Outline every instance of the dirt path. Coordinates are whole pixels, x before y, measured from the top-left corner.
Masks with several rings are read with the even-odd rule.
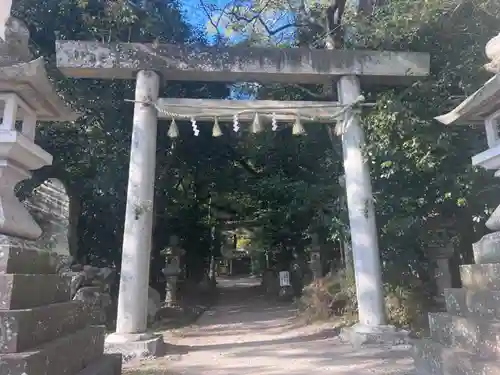
[[[396,350],[366,349],[355,351],[348,345],[341,343],[337,337],[337,331],[327,324],[300,327],[296,324],[295,311],[290,305],[270,303],[260,296],[256,287],[258,280],[252,279],[220,279],[221,294],[218,304],[203,315],[195,325],[177,331],[165,333],[165,340],[169,345],[169,354],[165,357],[126,365],[126,374],[155,375],[308,375],[313,371],[315,375],[362,375],[366,374],[403,375],[408,374],[413,367],[407,350]]]

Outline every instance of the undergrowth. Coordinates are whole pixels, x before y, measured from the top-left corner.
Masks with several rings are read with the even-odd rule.
[[[301,316],[308,322],[338,318],[345,326],[357,322],[357,308],[356,291],[354,277],[343,271],[338,272],[314,281],[304,288],[302,295],[298,303]],[[385,293],[385,304],[388,323],[401,328],[409,329],[418,334],[425,328],[426,314],[429,305],[429,301],[419,280],[414,277],[407,280],[399,280],[393,283],[389,282],[384,283]]]

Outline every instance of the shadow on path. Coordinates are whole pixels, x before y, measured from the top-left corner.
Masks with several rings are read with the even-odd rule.
[[[316,375],[362,375],[366,374],[403,375],[409,373],[413,366],[407,350],[400,349],[384,350],[373,348],[354,351],[351,346],[342,344],[338,338],[338,329],[332,327],[332,323],[305,327],[298,324],[295,309],[291,304],[275,303],[266,300],[262,295],[256,279],[232,279],[228,278],[219,280],[220,294],[217,305],[203,315],[194,326],[184,328],[175,333],[165,333],[168,350],[167,357],[127,364],[125,373],[141,375],[281,375],[308,375],[312,372]]]

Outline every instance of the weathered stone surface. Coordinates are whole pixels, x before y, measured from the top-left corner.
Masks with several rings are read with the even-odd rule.
[[[154,322],[156,316],[161,306],[161,296],[158,291],[151,287],[149,287],[148,290],[148,307],[147,311],[148,317],[148,323],[150,323]]]
[[[446,313],[429,313],[429,323],[431,338],[436,342],[448,347],[453,347],[465,350],[476,354],[481,358],[497,358],[500,353],[500,321],[496,320],[490,320],[480,317],[464,317],[456,316]]]
[[[490,79],[481,87],[451,111],[435,118],[438,121],[446,125],[462,125],[479,124],[484,127],[485,118],[499,110],[500,106],[500,75],[495,75]],[[495,167],[498,163],[497,152],[489,149],[472,157],[472,165],[480,165],[488,169],[490,168],[499,169]]]
[[[0,40],[0,66],[6,66],[28,62],[33,59],[29,49],[29,32],[26,24],[12,16],[8,16],[5,20],[5,24],[0,27],[3,32],[3,36]]]
[[[460,273],[463,287],[469,289],[499,290],[500,290],[500,263],[495,263],[491,264],[480,264],[464,265],[460,266]]]
[[[8,273],[12,274],[16,273],[23,274],[54,274],[56,271],[56,265],[55,260],[49,252],[43,251],[38,251],[34,249],[26,249],[18,246],[0,245],[0,273]]]
[[[28,210],[42,230],[42,236],[33,241],[25,241],[25,246],[32,248],[54,252],[60,255],[69,256],[70,254],[68,233],[69,235],[69,198],[64,185],[60,180],[54,179],[49,179],[34,189],[32,193],[23,202]]]
[[[73,300],[82,302],[83,305],[86,312],[91,318],[91,323],[98,325],[106,325],[112,304],[110,293],[105,292],[99,287],[88,286],[90,287],[81,287],[73,298]]]
[[[104,327],[94,326],[90,326],[82,330],[50,342],[32,351],[20,353],[2,354],[0,362],[0,374],[5,375],[36,375],[40,374],[55,375],[72,375],[77,373],[102,356],[105,332]]]
[[[492,319],[500,319],[500,291],[485,290],[448,289],[446,292],[446,307],[448,312],[455,315],[464,316],[477,316]]]
[[[353,326],[344,328],[341,330],[340,339],[345,342],[351,344],[354,348],[358,349],[364,346],[375,345],[381,345],[389,347],[408,344],[410,340],[408,331],[398,330],[393,326],[386,325],[384,326],[365,326],[359,323]]]
[[[8,130],[4,127],[0,132],[0,172],[0,178],[2,182],[0,186],[0,209],[2,213],[0,217],[0,234],[22,238],[37,239],[42,233],[41,229],[14,193],[15,186],[21,181],[30,177],[30,171],[35,170],[52,163],[52,156],[33,143],[31,139],[14,129]],[[2,110],[2,104],[6,99],[1,97],[10,94],[1,94],[2,90],[2,78],[0,69],[0,114]],[[13,93],[8,99],[15,101],[17,98]],[[10,122],[16,124],[13,118]]]
[[[0,310],[26,309],[61,302],[67,302],[70,298],[70,291],[68,281],[64,278],[57,275],[37,275],[15,274],[0,274]]]
[[[486,220],[485,226],[489,229],[493,231],[499,231],[500,229],[500,205],[496,207],[496,208],[491,215],[487,221]]]
[[[12,353],[19,352],[31,349],[44,343],[58,338],[64,335],[73,333],[87,326],[90,322],[90,316],[85,310],[83,304],[77,301],[70,301],[61,303],[38,307],[32,309],[16,310],[0,310],[0,353]]]
[[[428,339],[417,340],[413,348],[413,356],[417,370],[417,375],[426,375],[430,374],[435,375],[497,375],[500,371],[500,362],[493,360],[486,360],[482,359],[477,356],[463,350],[455,348],[447,348],[440,344]]]
[[[96,42],[68,41],[58,40],[56,44],[58,68],[68,76],[80,78],[132,79],[139,70],[151,70],[160,72],[166,80],[237,82],[235,81],[258,82],[321,83],[336,77],[348,75],[357,75],[366,83],[409,84],[419,77],[428,76],[430,63],[429,55],[425,53],[311,49],[301,48],[287,48],[197,47],[184,45],[120,43],[105,44]]]
[[[96,361],[91,364],[78,373],[77,375],[120,375],[122,368],[122,356],[118,353],[113,354],[108,354],[104,355]]]
[[[165,354],[165,344],[161,335],[152,335],[147,333],[143,334],[123,334],[115,333],[110,335],[106,338],[105,347],[106,353],[121,353],[126,361],[135,358],[140,358],[157,357]]]
[[[462,316],[466,314],[467,310],[466,297],[466,290],[459,288],[448,288],[444,290],[444,294],[446,306],[446,310],[450,313],[456,315]]]
[[[491,72],[496,74],[500,73],[500,34],[496,35],[496,36],[489,40],[485,47],[485,52],[490,61],[490,62],[484,65],[485,69]]]
[[[473,244],[473,248],[474,260],[476,264],[500,263],[500,232],[494,232],[483,236],[479,241]]]

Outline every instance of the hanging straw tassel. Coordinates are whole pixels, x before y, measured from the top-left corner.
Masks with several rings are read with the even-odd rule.
[[[272,113],[272,129],[273,131],[277,131],[278,129],[278,125],[276,115],[276,113]]]
[[[214,122],[212,133],[212,136],[215,137],[219,137],[223,135],[223,134],[219,125],[219,122],[217,117],[215,117]]]
[[[238,132],[240,128],[239,123],[239,121],[238,114],[234,114],[233,119],[233,130],[234,132]]]
[[[300,117],[301,116],[297,116],[294,124],[292,130],[292,134],[295,135],[304,135],[306,132],[301,122]]]
[[[173,138],[177,138],[179,135],[179,131],[175,121],[175,119],[172,119],[168,132],[168,137]]]
[[[258,112],[257,114],[256,112],[252,123],[252,133],[259,133],[263,131]]]
[[[191,123],[193,131],[194,136],[199,136],[200,131],[197,126],[197,123],[195,117],[191,117]]]

